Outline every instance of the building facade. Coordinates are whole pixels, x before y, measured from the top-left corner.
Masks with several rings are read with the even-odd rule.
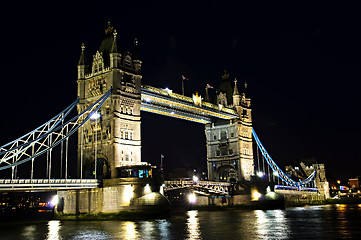
[[[103,178],[108,177],[115,178],[118,174],[116,169],[123,166],[139,164],[141,161],[141,131],[140,127],[141,123],[140,118],[141,94],[141,66],[142,62],[138,59],[137,48],[137,41],[135,40],[133,51],[118,52],[117,43],[117,34],[115,29],[109,25],[105,31],[105,35],[100,47],[93,56],[92,61],[88,66],[85,55],[85,48],[82,44],[82,50],[80,59],[78,65],[78,76],[77,85],[79,101],[77,108],[79,113],[83,111],[97,100],[105,93],[110,90],[112,91],[111,95],[102,106],[97,113],[93,114],[90,120],[85,123],[78,131],[78,164],[79,174],[86,178]]]
[[[208,179],[214,181],[235,181],[250,180],[252,175],[254,175],[254,160],[253,155],[252,132],[251,99],[245,96],[247,87],[245,83],[244,91],[240,94],[237,85],[236,79],[233,87],[228,74],[226,72],[222,77],[221,84],[217,90],[215,102],[221,110],[222,107],[234,108],[238,111],[239,118],[230,120],[229,121],[217,119],[214,123],[206,124],[205,128],[205,132],[207,144],[207,159]]]

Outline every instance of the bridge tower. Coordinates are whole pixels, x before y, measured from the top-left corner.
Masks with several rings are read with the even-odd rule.
[[[141,66],[142,62],[138,59],[137,46],[138,42],[135,39],[134,46],[134,51],[129,51],[119,52],[117,46],[117,31],[108,23],[104,38],[99,48],[93,56],[91,64],[87,65],[85,54],[85,48],[83,43],[80,59],[78,63],[78,76],[77,85],[79,101],[78,108],[78,112],[81,112],[97,100],[103,94],[112,89],[112,95],[84,126],[78,130],[78,162],[79,176],[86,178],[102,178],[107,177],[116,178],[118,175],[116,170],[118,167],[137,164],[141,161],[140,109],[141,103]],[[94,168],[96,162],[98,167]]]
[[[226,120],[216,120],[212,123],[206,124],[205,129],[207,148],[207,159],[208,179],[214,181],[235,181],[250,180],[254,172],[254,165],[252,141],[252,128],[251,105],[251,100],[246,95],[247,85],[245,84],[244,90],[240,95],[237,85],[237,80],[234,81],[234,87],[233,87],[228,74],[225,71],[220,85],[216,92],[217,96],[216,102],[221,110],[222,107],[235,108],[240,116],[236,119]]]

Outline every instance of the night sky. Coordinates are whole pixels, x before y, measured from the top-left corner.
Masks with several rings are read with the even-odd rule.
[[[0,18],[1,50],[0,54],[1,88],[0,100],[2,108],[0,134],[0,145],[4,144],[28,132],[48,120],[75,100],[76,94],[77,63],[81,52],[81,43],[85,43],[87,60],[91,63],[92,56],[100,46],[108,20],[118,33],[118,50],[132,50],[134,37],[139,39],[140,57],[143,62],[143,84],[164,88],[168,87],[177,93],[181,93],[181,75],[185,75],[190,81],[185,82],[185,93],[189,96],[197,91],[204,97],[204,87],[208,83],[217,88],[225,69],[232,79],[237,77],[239,88],[247,82],[253,110],[253,126],[266,149],[279,166],[283,167],[296,161],[314,159],[320,163],[325,163],[329,177],[345,179],[361,175],[360,134],[360,121],[359,100],[361,72],[361,16],[356,5],[331,5],[311,3],[242,1],[238,3],[225,1],[177,1],[146,1],[115,1],[111,3],[102,1],[95,5],[88,1],[83,4],[60,1],[45,5],[32,2],[0,5]],[[178,167],[205,169],[206,159],[204,125],[142,112],[142,160],[159,165],[160,154],[165,155],[165,171]]]

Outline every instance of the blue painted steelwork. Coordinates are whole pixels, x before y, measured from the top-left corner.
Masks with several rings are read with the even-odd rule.
[[[1,161],[0,164],[5,163],[9,165],[0,167],[0,170],[2,170],[17,166],[37,157],[55,147],[59,144],[67,139],[89,120],[93,112],[99,111],[98,110],[109,97],[111,95],[112,89],[111,89],[106,93],[93,104],[81,113],[71,119],[65,123],[49,131],[42,135],[34,141],[30,141],[24,145],[27,146],[25,150],[21,152],[11,149],[7,151],[14,153],[6,159]],[[38,145],[38,149],[36,154],[32,155],[26,154],[25,152],[29,147],[34,145]],[[28,158],[12,163],[5,161],[21,154],[21,156],[25,155]],[[46,144],[47,139],[54,135],[53,142],[48,145]],[[87,114],[87,115],[82,121],[81,118]]]
[[[273,160],[263,146],[254,130],[255,129],[252,129],[252,133],[255,140],[259,149],[269,165],[273,171],[277,172],[279,178],[286,183],[292,186],[296,186],[299,189],[304,186],[311,182],[314,178],[316,174],[316,170],[309,176],[303,181],[301,181],[297,182],[287,176],[278,166]]]
[[[27,145],[32,142],[38,140],[42,133],[45,133],[50,132],[64,120],[71,111],[72,111],[79,101],[79,99],[75,99],[77,100],[75,101],[61,112],[47,122],[30,132],[24,135],[19,138],[12,141],[0,147],[0,156],[5,154],[11,151],[6,149],[7,146],[16,144],[18,142],[26,142],[22,144],[14,147],[10,147],[11,150],[14,150],[19,149],[25,145]],[[35,139],[33,139],[29,141],[29,137],[33,134],[37,133],[35,132],[39,132],[40,135]],[[51,124],[53,122],[54,122],[52,126],[45,130],[42,130]]]
[[[274,189],[277,190],[284,190],[301,191],[318,192],[319,192],[318,188],[314,188],[300,187],[295,186],[279,185],[275,185]]]

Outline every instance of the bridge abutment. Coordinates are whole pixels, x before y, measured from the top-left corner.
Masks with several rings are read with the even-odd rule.
[[[56,208],[57,218],[75,218],[79,217],[88,218],[94,217],[99,219],[101,214],[107,214],[116,216],[118,214],[136,212],[165,213],[169,211],[170,205],[169,201],[160,193],[161,186],[159,181],[155,179],[123,178],[118,178],[114,179],[108,179],[103,181],[103,187],[99,188],[89,189],[72,190],[58,191],[59,204]]]

